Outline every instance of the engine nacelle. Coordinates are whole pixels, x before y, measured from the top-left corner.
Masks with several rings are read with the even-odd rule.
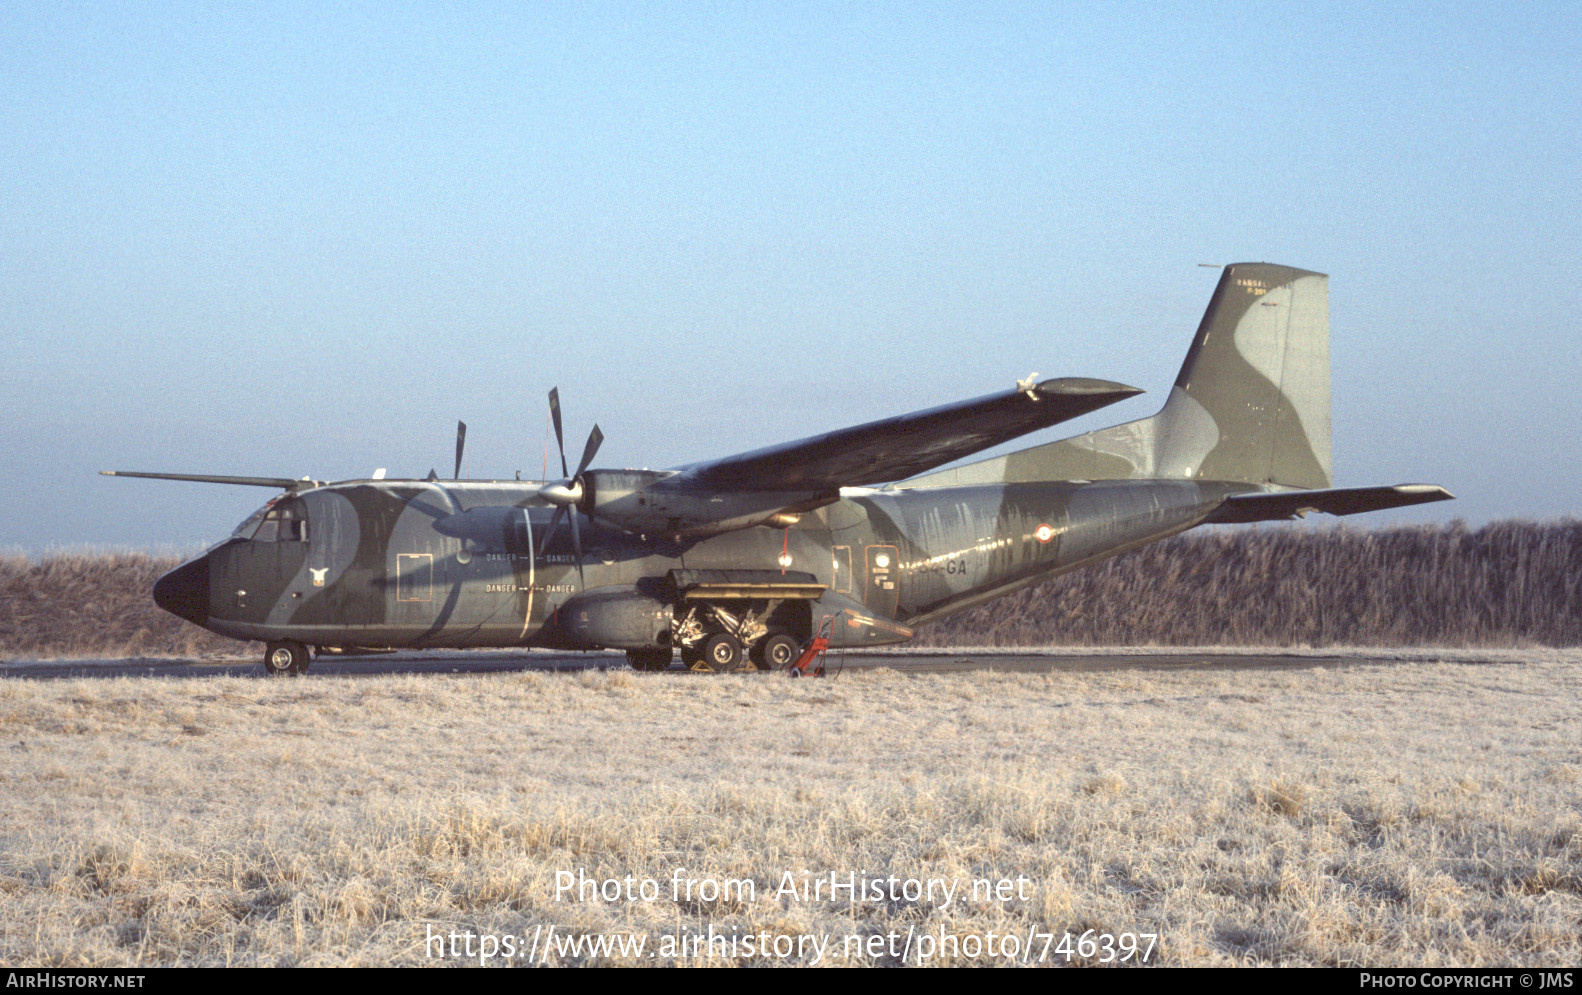
[[[672,608],[669,602],[639,592],[633,587],[598,588],[572,598],[560,610],[567,632],[573,641],[590,648],[643,649],[670,645]]]
[[[789,524],[797,514],[838,500],[838,492],[771,492],[743,491],[722,493],[687,488],[675,472],[595,470],[586,473],[580,478],[584,491],[581,507],[591,518],[638,534],[703,536],[765,524]]]

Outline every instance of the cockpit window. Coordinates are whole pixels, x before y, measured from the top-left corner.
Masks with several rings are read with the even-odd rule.
[[[249,539],[257,529],[258,524],[270,508],[266,506],[252,514],[235,528],[232,533],[232,538],[243,539]]]
[[[309,524],[302,501],[289,499],[272,501],[240,524],[232,534],[233,538],[264,542],[306,542],[309,536]]]

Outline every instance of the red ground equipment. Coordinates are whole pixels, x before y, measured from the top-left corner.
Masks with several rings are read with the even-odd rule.
[[[788,667],[787,671],[790,677],[795,678],[806,676],[825,676],[824,658],[830,643],[834,625],[837,619],[844,615],[843,611],[834,615],[824,616],[820,623],[817,633],[804,645],[800,657]]]

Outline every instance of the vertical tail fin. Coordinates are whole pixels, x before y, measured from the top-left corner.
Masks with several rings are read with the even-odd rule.
[[[1332,485],[1327,275],[1262,262],[1226,266],[1164,407],[1152,417],[911,480],[910,487],[1051,480],[1148,479],[1199,479],[1317,489]]]
[[[1226,267],[1160,419],[1169,421],[1185,397],[1211,416],[1219,437],[1205,453],[1200,445],[1166,447],[1176,464],[1157,467],[1164,475],[1310,488],[1327,488],[1332,482],[1328,300],[1328,276],[1272,264],[1238,264]]]

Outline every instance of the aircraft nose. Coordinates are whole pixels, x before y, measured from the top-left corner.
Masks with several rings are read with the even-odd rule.
[[[159,578],[153,588],[153,600],[161,608],[195,624],[205,626],[209,616],[209,563],[206,555],[184,563]]]

